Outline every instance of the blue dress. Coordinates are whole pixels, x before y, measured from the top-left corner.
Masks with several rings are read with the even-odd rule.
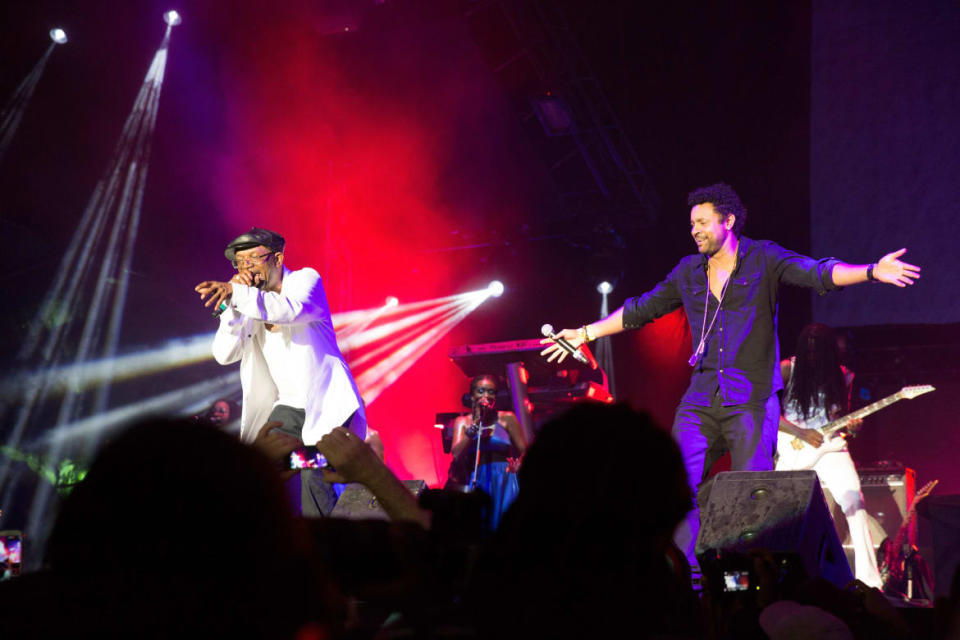
[[[497,423],[491,436],[480,438],[480,461],[477,472],[477,487],[489,495],[492,501],[490,519],[491,530],[496,530],[504,513],[518,495],[519,487],[516,473],[507,472],[508,464],[506,458],[511,455],[511,444],[509,435],[503,426]],[[476,454],[476,441],[474,440],[461,454],[462,469],[466,474],[465,483],[469,483]]]

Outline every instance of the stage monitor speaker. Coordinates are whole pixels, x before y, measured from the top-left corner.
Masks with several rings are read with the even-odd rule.
[[[388,520],[389,516],[368,488],[360,484],[353,483],[346,485],[331,513],[331,517],[359,520],[369,519]],[[425,480],[406,480],[402,482],[415,496],[419,496],[421,492],[427,488]]]
[[[776,553],[794,553],[800,556],[808,577],[823,577],[841,588],[854,579],[828,510],[816,472],[808,471],[723,472],[715,476],[706,506],[701,507],[701,524],[696,547],[697,556],[712,551],[743,552],[753,548],[761,548]]]

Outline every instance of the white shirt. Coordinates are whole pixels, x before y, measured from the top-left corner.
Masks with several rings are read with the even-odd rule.
[[[220,325],[212,345],[213,357],[221,364],[230,364],[239,360],[243,398],[241,421],[241,439],[252,442],[280,397],[263,352],[267,323],[278,325],[288,353],[287,373],[300,379],[307,390],[304,409],[306,413],[302,439],[306,444],[314,444],[320,437],[346,421],[356,410],[357,414],[350,429],[362,439],[366,434],[366,422],[363,403],[355,382],[337,344],[327,301],[319,274],[310,267],[293,272],[285,268],[280,293],[265,291],[242,284],[233,284],[233,293],[228,307],[220,317]]]
[[[308,367],[308,362],[304,362],[303,353],[292,348],[293,344],[282,331],[273,331],[265,330],[262,351],[272,379],[277,387],[278,397],[273,406],[282,405],[302,409],[306,407],[308,393],[307,378],[300,373]]]

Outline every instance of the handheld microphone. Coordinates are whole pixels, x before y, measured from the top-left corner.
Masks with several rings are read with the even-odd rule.
[[[573,347],[573,345],[565,339],[555,334],[552,325],[548,323],[543,325],[541,328],[541,334],[552,339],[579,362],[583,364],[590,365],[589,359],[578,349]]]
[[[212,318],[218,318],[228,307],[228,302],[230,298],[225,299],[227,300],[222,301],[218,307],[212,312]],[[254,274],[254,282],[252,286],[261,290],[265,283],[265,282],[258,274]]]

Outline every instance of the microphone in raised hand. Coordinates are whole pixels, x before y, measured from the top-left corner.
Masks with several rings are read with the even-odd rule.
[[[238,284],[246,284],[255,288],[262,290],[266,284],[266,280],[257,272],[253,272],[242,276],[238,279],[236,274],[231,282]],[[211,314],[215,318],[219,317],[229,306],[230,297],[226,297]],[[244,281],[249,279],[249,282]]]
[[[548,323],[541,326],[541,334],[552,340],[565,351],[572,356],[579,362],[586,365],[590,365],[590,361],[579,349],[574,347],[569,341],[555,333],[551,324]]]

